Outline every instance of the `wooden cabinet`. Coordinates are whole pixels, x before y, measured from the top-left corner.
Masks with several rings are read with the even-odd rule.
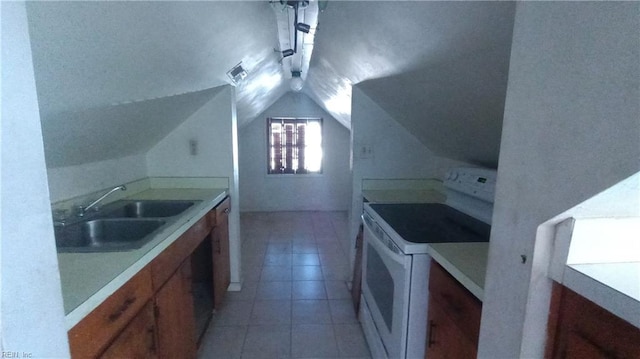
[[[143,308],[131,321],[109,346],[105,352],[99,357],[103,359],[120,359],[124,358],[133,359],[150,359],[157,358],[157,343],[156,330],[153,307],[153,304],[150,300]]]
[[[482,303],[436,262],[432,260],[429,278],[429,294],[428,322],[425,358],[454,358],[458,359],[476,358],[479,334]]]
[[[427,352],[425,358],[433,359],[434,358],[449,358],[454,359],[475,358],[477,350],[477,343],[467,337],[463,331],[455,322],[454,318],[450,317],[442,304],[431,295],[428,314],[428,335],[426,344]]]
[[[72,358],[195,358],[197,335],[195,325],[194,302],[192,291],[192,262],[191,257],[196,249],[205,241],[211,241],[202,247],[207,248],[205,256],[211,254],[210,262],[207,271],[209,277],[213,271],[213,280],[208,282],[213,289],[213,299],[217,307],[221,304],[230,282],[230,269],[228,215],[230,207],[230,201],[228,197],[214,209],[195,222],[190,228],[139,272],[68,332]]]
[[[181,264],[210,233],[212,225],[209,220],[209,216],[205,215],[200,219],[167,248],[154,259],[151,263],[151,272],[154,290],[158,290],[171,276]]]
[[[191,292],[191,265],[189,261],[185,261],[164,285],[158,291],[155,296],[155,311],[158,336],[158,358],[195,358],[196,352],[195,320]]]
[[[597,358],[640,358],[640,329],[634,326],[571,290],[557,283],[554,283],[549,319],[546,358],[578,358],[582,359]]]
[[[230,259],[229,238],[228,215],[230,211],[230,200],[227,198],[215,208],[215,225],[211,234],[212,239],[213,273],[213,295],[214,307],[218,308],[222,303],[230,282]]]
[[[108,298],[75,326],[68,332],[71,354],[75,358],[94,358],[102,354],[115,338],[124,329],[151,298],[152,294],[150,271],[144,268]]]

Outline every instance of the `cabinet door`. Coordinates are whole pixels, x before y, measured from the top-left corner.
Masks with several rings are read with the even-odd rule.
[[[212,232],[213,280],[213,287],[214,307],[218,308],[222,303],[230,282],[230,260],[228,216],[230,210],[229,199],[228,198],[216,207],[216,225]]]
[[[476,346],[454,322],[454,319],[448,316],[444,308],[430,295],[428,314],[428,327],[426,347],[425,358],[432,359],[448,358],[455,359],[471,359],[476,358]]]
[[[604,359],[613,357],[611,356],[596,345],[584,338],[579,334],[575,332],[568,333],[567,347],[565,359],[575,359],[598,358]]]
[[[547,357],[560,359],[583,358],[640,358],[640,329],[611,313],[575,292],[557,283],[554,283],[554,292],[550,310],[548,340]]]
[[[185,261],[173,275],[155,295],[156,313],[156,321],[158,332],[158,356],[161,358],[195,358],[196,352],[195,324],[193,306],[193,301],[191,291],[191,267],[189,261]]]
[[[68,334],[71,353],[72,358],[94,358],[99,356],[140,311],[152,296],[151,277],[149,269],[145,267],[70,330]]]
[[[153,312],[153,304],[150,301],[132,320],[116,338],[100,357],[104,359],[115,358],[113,359],[127,358],[136,359],[157,358],[156,348],[156,330]]]

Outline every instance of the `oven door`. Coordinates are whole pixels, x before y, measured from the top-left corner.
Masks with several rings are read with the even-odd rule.
[[[377,332],[386,352],[386,356],[390,358],[405,358],[406,350],[409,292],[412,259],[412,255],[405,255],[371,217],[364,213],[363,217],[364,229],[363,274],[362,292]],[[372,353],[374,357],[380,356]]]

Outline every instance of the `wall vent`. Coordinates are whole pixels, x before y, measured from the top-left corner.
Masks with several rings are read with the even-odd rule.
[[[240,81],[247,77],[248,73],[247,72],[242,66],[242,62],[241,62],[235,66],[230,70],[227,73],[227,74],[233,83],[237,85]]]

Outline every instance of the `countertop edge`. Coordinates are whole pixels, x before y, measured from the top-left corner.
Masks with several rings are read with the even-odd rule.
[[[174,242],[192,226],[195,222],[220,203],[228,196],[228,189],[219,189],[220,193],[210,199],[203,200],[200,210],[192,214],[190,218],[173,232],[147,252],[139,259],[131,265],[77,307],[70,312],[65,317],[65,322],[67,330],[71,329],[114,293],[170,245]]]
[[[581,272],[567,265],[565,268],[562,284],[572,290],[617,316],[623,319],[638,328],[640,328],[640,302],[633,298],[626,295],[588,275]]]
[[[450,261],[443,255],[439,253],[436,249],[430,246],[429,249],[429,255],[460,283],[464,287],[468,290],[477,298],[482,302],[483,302],[484,289],[480,285],[476,283],[461,270]]]

